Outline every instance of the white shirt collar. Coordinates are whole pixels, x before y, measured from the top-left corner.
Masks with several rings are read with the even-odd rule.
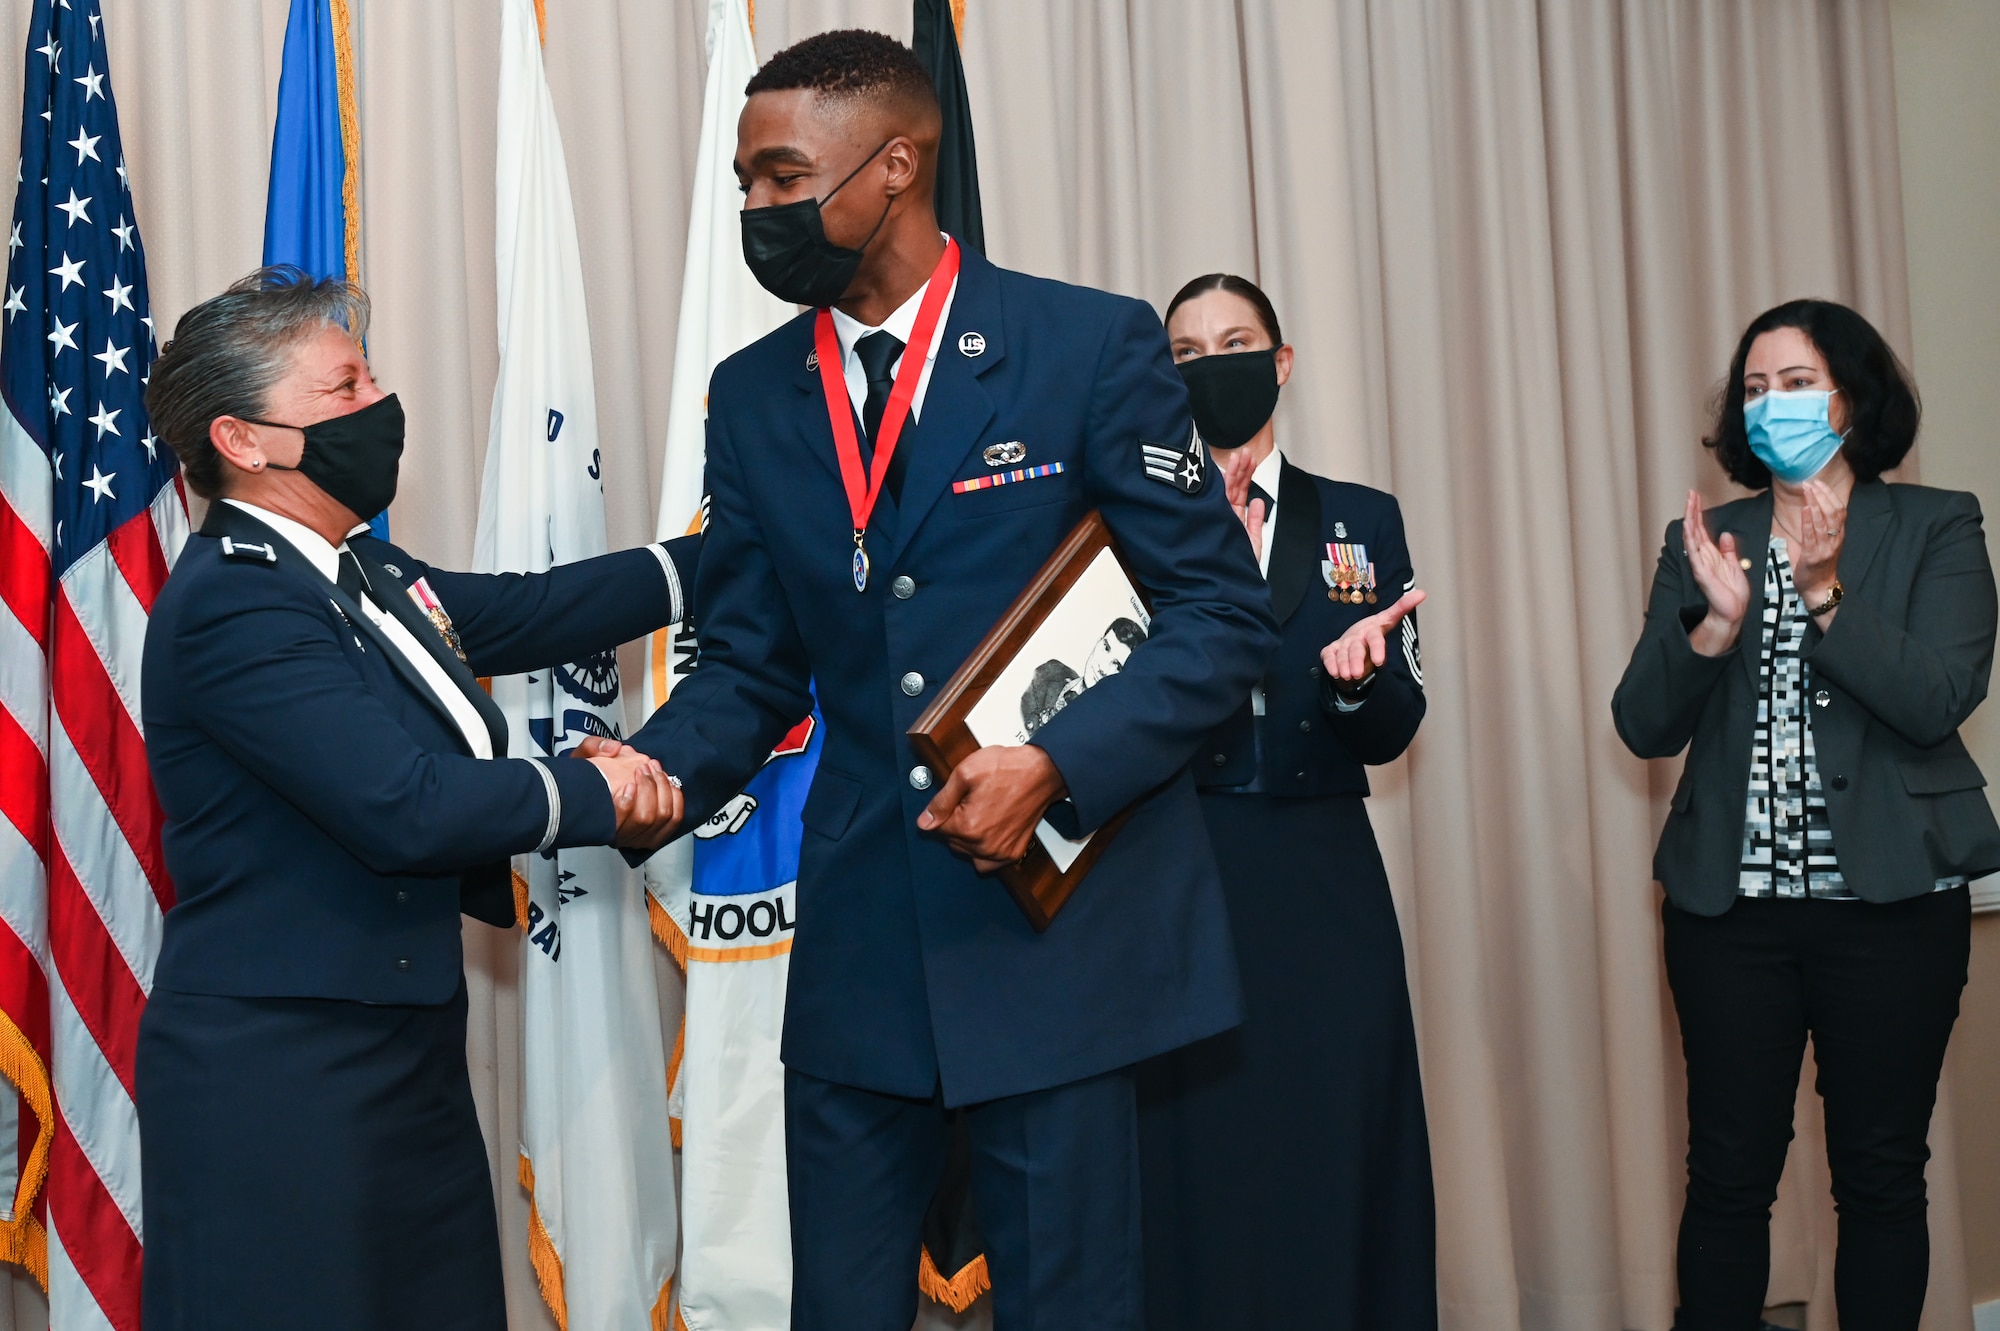
[[[1277,503],[1281,472],[1283,463],[1281,450],[1275,445],[1272,450],[1253,472],[1252,481],[1270,496],[1270,505],[1274,510]]]
[[[854,357],[854,344],[862,337],[877,331],[887,331],[907,347],[929,284],[928,280],[878,326],[871,328],[836,308],[831,311],[836,334],[844,360]],[[926,360],[934,360],[948,317],[951,299],[955,294],[956,278],[948,298],[926,355]]]
[[[338,548],[331,545],[315,531],[301,523],[256,505],[234,498],[222,500],[258,519],[287,541],[330,581],[338,582],[339,554],[347,549],[345,539]],[[348,533],[350,537],[369,530],[366,524],[360,524]]]

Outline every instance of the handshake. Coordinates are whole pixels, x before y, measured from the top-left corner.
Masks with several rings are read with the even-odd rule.
[[[685,812],[684,794],[679,781],[665,772],[657,761],[612,738],[592,736],[585,738],[570,755],[596,766],[610,787],[616,814],[616,834],[613,844],[619,848],[653,850],[662,846],[678,832]]]

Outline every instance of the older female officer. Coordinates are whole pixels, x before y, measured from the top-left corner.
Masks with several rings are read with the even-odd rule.
[[[1995,640],[1997,599],[1977,500],[1970,494],[1881,481],[1915,443],[1920,408],[1904,371],[1879,333],[1851,308],[1801,299],[1760,314],[1738,342],[1709,446],[1733,481],[1759,492],[1707,512],[1691,491],[1683,517],[1668,527],[1642,633],[1612,703],[1618,733],[1641,758],[1689,753],[1654,860],[1664,891],[1665,960],[1687,1059],[1689,1153],[1678,1262],[1682,1331],[1730,1331],[1757,1327],[1769,1273],[1769,1214],[1787,1153],[1804,1044],[1811,1033],[1840,1229],[1834,1281],[1842,1324],[1891,1331],[1917,1328],[1929,1277],[1925,1173],[1928,1125],[1969,959],[1968,880],[2000,868],[2000,833],[1958,729],[1985,696]]]
[[[177,904],[168,914],[136,1058],[145,1217],[144,1321],[149,1328],[505,1328],[495,1207],[468,1078],[459,913],[511,925],[510,855],[573,845],[658,846],[680,816],[680,794],[652,762],[616,745],[590,744],[588,761],[508,760],[505,723],[474,677],[547,667],[611,648],[678,618],[691,548],[630,550],[527,577],[449,574],[362,533],[395,494],[404,429],[401,406],[374,383],[360,348],[369,306],[357,287],[266,268],[188,312],[151,373],[149,415],[211,508],[162,591],[150,620],[143,664],[143,718]]]

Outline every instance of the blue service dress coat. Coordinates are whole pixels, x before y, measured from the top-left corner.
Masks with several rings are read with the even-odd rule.
[[[693,604],[701,661],[632,742],[685,781],[691,821],[705,818],[744,785],[780,737],[818,701],[827,728],[823,755],[806,803],[783,1051],[787,1067],[825,1082],[961,1106],[1074,1083],[1227,1028],[1238,1019],[1237,985],[1217,877],[1187,766],[1198,742],[1252,685],[1275,638],[1267,591],[1200,444],[1156,314],[1138,301],[1002,270],[967,250],[920,418],[903,434],[908,469],[898,502],[884,495],[867,532],[873,575],[860,595],[851,581],[852,526],[813,350],[812,315],[802,315],[719,365],[711,385],[706,464],[711,508]],[[1117,673],[1081,694],[1035,734],[1066,780],[1076,827],[1092,831],[1128,805],[1137,809],[1052,926],[1037,935],[1002,888],[915,825],[935,791],[904,733],[1068,532],[1096,507],[1154,600],[1151,634]],[[985,450],[1011,441],[1010,470],[1061,469],[1014,483],[958,489],[997,474]]]
[[[1260,682],[1261,716],[1248,696],[1196,753],[1202,808],[1221,869],[1246,1000],[1242,1027],[1146,1064],[1139,1073],[1149,1328],[1316,1326],[1343,1331],[1433,1331],[1437,1323],[1434,1202],[1424,1107],[1402,944],[1388,882],[1364,806],[1369,766],[1392,761],[1408,747],[1426,711],[1415,615],[1394,633],[1359,706],[1343,707],[1320,662],[1321,649],[1416,585],[1400,510],[1391,494],[1314,475],[1282,462],[1267,577],[1283,633]],[[1335,552],[1353,560],[1355,546],[1375,567],[1376,603],[1330,597]]]
[[[168,913],[136,1058],[147,1249],[142,1298],[148,1331],[204,1328],[505,1327],[492,1193],[466,1066],[460,911],[501,926],[514,922],[508,856],[544,847],[610,843],[616,818],[604,779],[583,761],[478,760],[438,695],[349,595],[257,516],[218,501],[168,579],[149,620],[143,667],[143,712],[151,771],[165,817],[163,851],[179,900]],[[474,679],[589,658],[679,617],[677,579],[651,550],[625,551],[531,576],[459,574],[433,568],[387,542],[358,537],[349,542],[380,606],[397,617],[479,712],[496,754],[506,753],[506,723]],[[406,592],[427,578],[466,654],[462,662]],[[693,542],[673,550],[692,573]]]

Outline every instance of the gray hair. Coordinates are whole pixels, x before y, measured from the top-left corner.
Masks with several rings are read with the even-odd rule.
[[[219,416],[254,417],[263,415],[271,388],[287,373],[294,348],[329,325],[344,328],[359,344],[365,336],[371,311],[368,297],[358,285],[332,278],[315,278],[291,264],[261,268],[232,284],[224,293],[194,306],[181,317],[171,338],[153,365],[145,401],[153,429],[179,456],[189,485],[204,498],[215,498],[222,490],[223,463],[210,438],[210,426]]]

